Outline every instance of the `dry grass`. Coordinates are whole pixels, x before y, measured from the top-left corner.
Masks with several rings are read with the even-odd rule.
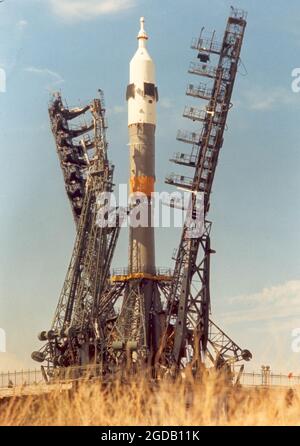
[[[0,425],[92,425],[105,426],[124,425],[122,426],[139,425],[149,426],[154,425],[176,426],[193,425],[300,425],[300,401],[297,393],[286,390],[230,389],[219,380],[211,377],[203,385],[192,380],[164,381],[158,385],[151,384],[143,378],[136,378],[125,384],[116,383],[104,386],[97,383],[82,383],[74,390],[42,395],[37,397],[12,398],[1,404]]]

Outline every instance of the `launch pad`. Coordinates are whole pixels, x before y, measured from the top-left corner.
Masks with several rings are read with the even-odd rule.
[[[126,211],[112,208],[109,198],[114,189],[113,176],[115,167],[109,162],[104,98],[101,90],[98,97],[84,107],[71,109],[65,106],[60,94],[55,94],[49,108],[49,114],[57,151],[77,231],[73,252],[51,328],[40,333],[39,339],[45,343],[40,350],[32,354],[33,359],[43,364],[44,373],[49,378],[56,377],[67,368],[96,366],[101,377],[128,370],[150,369],[154,375],[175,374],[183,368],[190,367],[195,374],[206,366],[227,370],[237,363],[250,360],[252,356],[249,351],[241,348],[211,320],[210,274],[211,240],[211,223],[208,219],[212,187],[220,152],[223,144],[228,113],[232,106],[231,99],[240,60],[240,56],[248,15],[243,11],[232,8],[222,41],[217,41],[215,32],[207,35],[203,27],[199,37],[191,43],[197,59],[190,64],[188,73],[205,79],[207,83],[189,84],[185,94],[200,102],[203,107],[185,106],[183,116],[198,125],[195,131],[179,131],[176,138],[191,147],[191,152],[176,153],[171,161],[178,165],[190,168],[190,176],[171,174],[166,179],[166,183],[189,192],[189,204],[173,266],[165,271],[157,269],[155,258],[155,231],[152,225],[153,203],[152,197],[155,187],[155,153],[156,105],[159,99],[155,76],[155,67],[147,49],[148,36],[145,30],[143,17],[138,37],[138,48],[130,64],[130,78],[126,93],[128,109],[130,205]],[[128,268],[120,271],[112,271],[111,266],[123,221],[131,213],[147,216],[147,225],[140,224],[129,228],[129,249]],[[199,196],[203,212],[203,221],[199,227]],[[114,217],[115,225],[103,224]]]

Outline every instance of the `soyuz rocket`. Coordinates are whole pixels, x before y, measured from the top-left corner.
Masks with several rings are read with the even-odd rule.
[[[146,45],[148,36],[144,28],[144,18],[139,19],[141,25],[138,37],[138,48],[130,63],[130,78],[126,94],[126,98],[128,102],[128,120],[130,163],[130,175],[129,188],[131,197],[138,196],[141,192],[145,198],[140,201],[134,201],[144,207],[148,219],[146,226],[142,221],[140,226],[134,227],[130,226],[129,255],[129,273],[135,274],[155,275],[155,253],[154,228],[151,222],[152,209],[151,194],[154,190],[155,178],[155,141],[156,119],[156,104],[158,100],[158,91],[155,81],[155,65],[148,52]],[[134,205],[131,202],[132,210]]]

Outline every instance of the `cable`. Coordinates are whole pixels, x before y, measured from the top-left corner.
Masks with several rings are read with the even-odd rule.
[[[239,58],[239,65],[241,64],[245,71],[245,73],[241,73],[238,69],[238,73],[242,76],[244,76],[244,77],[248,75],[248,72],[246,67],[241,58]]]

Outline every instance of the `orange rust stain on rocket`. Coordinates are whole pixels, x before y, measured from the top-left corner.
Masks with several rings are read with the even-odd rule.
[[[154,177],[150,176],[132,176],[130,179],[130,193],[140,192],[143,193],[149,197],[150,197],[152,192],[154,192],[154,187],[155,181]]]

